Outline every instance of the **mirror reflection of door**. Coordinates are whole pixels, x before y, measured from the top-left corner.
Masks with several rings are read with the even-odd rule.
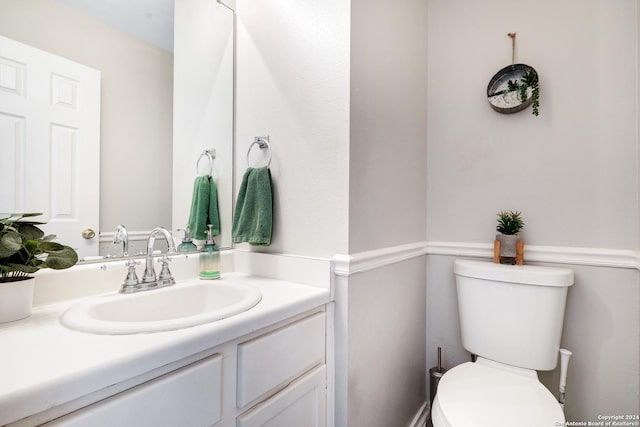
[[[100,94],[100,72],[69,60],[0,36],[0,153],[0,184],[0,215],[18,212],[41,212],[44,216],[34,219],[48,222],[43,228],[46,233],[65,237],[63,243],[75,248],[81,258],[98,254],[98,240],[82,230],[99,230],[99,211],[95,201],[99,196]]]

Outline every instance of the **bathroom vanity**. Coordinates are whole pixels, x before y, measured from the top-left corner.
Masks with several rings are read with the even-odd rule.
[[[0,326],[0,426],[105,426],[124,425],[147,426],[232,426],[247,427],[267,425],[288,426],[324,426],[326,422],[326,391],[327,387],[326,348],[327,321],[326,306],[330,301],[329,287],[311,286],[290,281],[234,272],[223,274],[223,283],[253,286],[262,293],[262,300],[249,310],[221,320],[187,328],[162,332],[113,335],[80,332],[61,325],[60,317],[71,306],[92,296],[62,300],[52,304],[36,306],[30,318]]]

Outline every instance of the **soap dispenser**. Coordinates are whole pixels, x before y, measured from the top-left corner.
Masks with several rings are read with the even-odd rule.
[[[185,252],[196,251],[197,249],[196,245],[192,241],[190,234],[189,224],[187,224],[186,229],[177,229],[184,232],[184,236],[181,243],[178,245],[177,250],[179,252]]]
[[[200,273],[199,275],[200,279],[220,279],[220,273],[219,267],[220,261],[220,253],[212,237],[212,225],[208,224],[207,239],[200,251],[199,259]]]

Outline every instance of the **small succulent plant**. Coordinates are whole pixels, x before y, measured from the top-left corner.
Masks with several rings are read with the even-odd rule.
[[[500,211],[497,215],[498,219],[497,220],[498,224],[496,230],[500,233],[506,235],[514,235],[518,233],[524,226],[524,222],[521,216],[521,212],[513,211]]]

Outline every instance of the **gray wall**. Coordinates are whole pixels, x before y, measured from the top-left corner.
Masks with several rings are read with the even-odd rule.
[[[523,236],[528,244],[627,249],[637,249],[639,245],[637,104],[637,0],[544,0],[523,12],[525,1],[495,0],[481,2],[429,0],[428,141],[428,238],[435,241],[491,242],[495,234],[495,213],[501,209],[523,210],[526,226]],[[511,31],[517,32],[516,61],[532,65],[540,75],[540,117],[531,116],[531,109],[511,115],[497,114],[488,105],[485,89],[493,74],[511,63],[511,40],[506,34]]]
[[[349,254],[424,240],[426,233],[426,173],[427,127],[426,123],[427,93],[426,77],[427,59],[426,2],[413,0],[406,1],[380,0],[352,0],[351,5],[351,79],[349,199]]]
[[[427,61],[426,2],[418,0],[399,1],[385,0],[351,0],[350,138],[349,187],[349,253],[354,254],[424,240],[426,235],[426,122],[427,94],[426,78]],[[348,360],[347,425],[351,427],[407,426],[424,401],[426,390],[424,370],[425,320],[425,286],[426,256],[348,277]]]
[[[495,213],[502,209],[522,210],[526,224],[523,236],[526,244],[555,247],[594,248],[605,253],[611,249],[638,251],[640,244],[638,113],[638,4],[635,0],[543,1],[523,13],[524,1],[494,0],[488,2],[429,0],[428,143],[427,235],[429,241],[480,243],[493,241],[495,233]],[[566,417],[574,421],[597,421],[597,414],[637,414],[640,397],[640,323],[638,318],[640,275],[638,269],[567,265],[576,271],[576,283],[570,290],[562,345],[574,352],[568,373]],[[455,257],[430,255],[427,268],[427,367],[435,366],[436,346],[443,346],[447,368],[469,359],[460,343],[452,262]],[[484,89],[494,73],[511,62],[511,42],[506,33],[517,31],[516,61],[532,65],[540,74],[541,94],[540,117],[532,117],[529,110],[513,115],[500,115],[489,108]],[[544,383],[557,395],[558,370],[540,375]]]
[[[348,337],[348,427],[370,427],[407,426],[424,401],[426,390],[424,369],[425,357],[425,256],[350,276],[348,282]]]
[[[614,268],[602,268],[582,266],[569,266],[575,270],[576,282],[569,290],[562,344],[573,352],[568,373],[566,413],[569,420],[597,420],[597,415],[610,414],[638,414],[640,402],[640,341],[639,337],[640,321],[640,282],[637,271]],[[540,374],[541,379],[556,395],[559,382],[559,368],[552,372]]]
[[[117,224],[124,223],[130,231],[149,230],[157,225],[171,226],[171,180],[173,55],[167,52],[104,24],[93,18],[51,0],[26,1],[22,0],[3,0],[0,5],[0,34],[102,71],[101,144],[100,231],[112,232]],[[153,185],[153,191],[143,191],[142,183]]]

